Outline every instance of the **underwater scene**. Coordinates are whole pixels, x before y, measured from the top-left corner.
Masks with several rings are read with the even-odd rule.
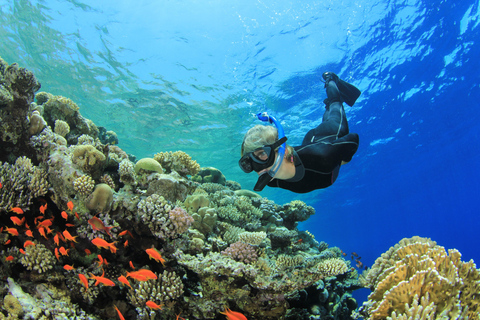
[[[480,167],[480,1],[430,1],[236,0],[91,1],[87,0],[0,0],[0,319],[226,319],[230,320],[391,319],[480,319],[479,219]],[[334,146],[336,163],[324,173],[329,157],[310,160],[304,150],[313,145]],[[257,124],[276,131],[272,141],[249,149],[247,138]],[[316,140],[336,109],[342,111],[335,140]]]

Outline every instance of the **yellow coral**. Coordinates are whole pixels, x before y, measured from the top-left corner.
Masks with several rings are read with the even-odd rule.
[[[113,200],[113,191],[108,184],[98,184],[95,188],[94,192],[87,198],[85,202],[87,209],[91,210],[95,210],[97,212],[107,212],[110,210],[111,204]]]
[[[57,134],[63,137],[65,137],[70,131],[70,127],[67,122],[66,122],[62,120],[57,120],[55,121],[54,132]]]
[[[202,194],[193,194],[195,195],[190,195],[185,199],[184,204],[188,211],[191,212],[197,212],[200,208],[209,206],[210,202],[206,195]]]
[[[9,294],[4,297],[3,305],[5,310],[11,315],[15,317],[19,316],[22,312],[23,314],[23,309],[18,299],[12,295]]]
[[[162,167],[159,162],[152,158],[141,158],[135,165],[135,171],[137,174],[142,170],[149,172],[152,172],[163,173],[163,171]]]
[[[191,175],[195,175],[200,169],[200,165],[195,161],[186,153],[182,151],[177,151],[172,153],[171,151],[169,152],[161,152],[154,155],[154,159],[160,163],[167,171],[175,171],[182,176]]]
[[[73,184],[74,190],[83,196],[86,196],[91,194],[95,186],[95,183],[93,179],[88,175],[82,175],[82,176],[74,180]]]
[[[72,162],[79,166],[83,170],[93,175],[100,174],[104,163],[106,159],[105,155],[101,152],[91,145],[77,145],[73,151]]]
[[[419,317],[440,317],[456,318],[462,314],[465,314],[472,318],[479,313],[480,297],[477,296],[480,289],[480,274],[473,262],[465,263],[461,261],[461,255],[456,249],[451,249],[446,252],[445,248],[426,238],[415,237],[410,239],[404,239],[379,257],[363,281],[374,291],[369,295],[369,300],[362,308],[362,313],[370,319],[407,319],[415,314]]]
[[[325,277],[329,277],[338,275],[346,273],[349,269],[344,259],[338,258],[330,258],[319,262],[317,265],[317,269],[319,273],[320,273]]]

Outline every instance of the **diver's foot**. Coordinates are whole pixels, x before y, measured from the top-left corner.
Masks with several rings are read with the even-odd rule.
[[[328,98],[330,102],[337,101],[344,102],[352,107],[362,92],[357,88],[351,84],[340,79],[335,73],[331,72],[325,72],[321,75],[325,81],[325,86],[327,93]],[[333,79],[333,83],[329,83],[332,81]],[[335,85],[332,84],[335,83]]]

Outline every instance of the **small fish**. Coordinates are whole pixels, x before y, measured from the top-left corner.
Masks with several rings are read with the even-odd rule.
[[[70,202],[67,202],[67,206],[70,211],[72,211],[74,207],[74,205],[72,201],[68,201]]]
[[[14,236],[18,236],[19,234],[17,229],[15,228],[13,228],[5,227],[5,231],[9,233]]]
[[[80,220],[79,216],[77,212],[75,212],[75,215],[78,220]]]
[[[102,256],[99,254],[97,256],[99,260],[98,263],[99,268],[103,263],[104,265],[104,260]]]
[[[62,211],[61,214],[62,218],[65,218],[63,219],[68,220],[68,214],[64,211]]]
[[[8,255],[5,259],[5,261],[13,261],[14,259],[14,258],[11,254],[9,257]]]
[[[44,205],[39,207],[40,212],[43,216],[44,215],[47,207],[47,206],[46,202]]]
[[[101,231],[105,231],[111,237],[110,230],[112,228],[114,227],[106,227],[102,221],[96,217],[94,217],[90,219],[89,218],[88,222],[92,227],[93,230]]]
[[[0,190],[3,186],[1,182],[0,181]]]
[[[17,218],[19,217],[13,216],[9,218],[11,219],[11,220],[15,225],[20,226],[25,222],[25,217],[24,217],[21,219]]]
[[[110,250],[112,253],[116,253],[117,248],[114,246],[114,242],[110,243],[109,243],[103,239],[97,237],[90,241],[99,248],[110,249]]]
[[[138,269],[140,270],[136,271],[137,273],[142,275],[146,277],[148,278],[146,279],[157,279],[157,275],[150,270],[146,269]]]
[[[38,230],[41,235],[46,239],[48,239],[45,233],[45,228],[43,227],[39,227]]]
[[[138,281],[147,281],[148,279],[145,275],[139,274],[139,273],[135,271],[133,272],[127,272],[127,277],[130,277]]]
[[[53,238],[56,245],[59,246],[59,237],[58,232]]]
[[[28,237],[32,237],[33,238],[34,237],[32,231],[30,230],[26,230],[25,233]]]
[[[65,264],[63,268],[68,271],[74,270],[74,267],[67,264]]]
[[[114,305],[114,307],[117,312],[120,319],[121,320],[125,320],[124,316],[122,314],[119,309],[118,309],[116,305]]]
[[[87,290],[88,288],[88,281],[85,275],[81,274],[78,274],[78,276],[80,280],[85,287]]]
[[[181,320],[179,319],[184,320],[186,319],[184,318],[179,316],[182,314],[180,312],[177,316],[176,314],[176,320]]]
[[[42,221],[37,224],[37,227],[49,227],[53,224],[52,220],[48,219],[43,221]]]
[[[123,236],[127,234],[127,230],[125,230],[123,231],[118,234],[119,236]]]
[[[75,224],[67,223],[64,225],[67,227],[75,227],[76,225]]]
[[[62,233],[66,240],[74,242],[78,242],[74,239],[78,236],[73,236],[66,230],[64,230],[63,233]]]
[[[26,254],[25,249],[24,251],[21,247],[19,250],[19,252],[25,255]]]
[[[129,261],[130,268],[131,267],[134,271],[136,269],[133,264],[132,261]]]
[[[85,253],[88,255],[92,254],[90,253],[92,252],[88,249],[84,249]]]
[[[9,239],[3,244],[6,245],[7,245],[11,243],[11,239]]]
[[[31,245],[35,246],[35,243],[29,240],[28,240],[24,242],[24,248],[26,248],[26,247]]]
[[[104,271],[102,275],[103,276],[96,276],[92,273],[89,274],[91,274],[91,278],[96,280],[95,285],[96,286],[101,283],[102,284],[106,286],[115,286],[115,283],[109,279],[104,277]]]
[[[57,259],[58,261],[60,258],[59,252],[58,248],[55,248],[54,250],[55,256]]]
[[[59,249],[60,254],[62,254],[64,256],[68,256],[68,250],[66,250],[62,245]]]
[[[153,259],[157,261],[157,262],[161,262],[164,267],[165,267],[165,261],[162,257],[160,253],[154,248],[149,248],[151,249],[146,249],[146,253],[149,255],[150,259]]]
[[[230,320],[247,320],[247,318],[241,313],[234,311],[231,310],[227,308],[225,308],[225,312],[219,312],[222,314],[226,315],[227,319]]]
[[[131,285],[128,280],[125,276],[121,275],[122,276],[118,277],[118,281],[128,286],[132,289]]]
[[[128,245],[128,241],[127,239],[124,243],[124,247],[125,249]]]
[[[146,303],[146,306],[152,309],[158,310],[159,308],[161,311],[163,304],[158,305],[154,302],[150,300],[149,299]]]
[[[21,208],[17,207],[12,207],[10,210],[18,214],[23,214],[24,212]]]

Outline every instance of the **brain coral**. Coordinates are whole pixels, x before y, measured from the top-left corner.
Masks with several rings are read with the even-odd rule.
[[[72,162],[79,166],[82,170],[91,174],[95,178],[99,177],[102,172],[105,162],[106,158],[104,154],[91,145],[77,145],[74,149],[72,157]]]
[[[369,319],[383,319],[389,317],[399,319],[421,306],[429,306],[433,303],[435,307],[434,318],[474,318],[480,313],[480,274],[472,260],[466,263],[461,261],[461,255],[456,249],[450,249],[447,254],[444,247],[439,246],[428,238],[414,237],[407,239],[403,239],[397,244],[379,257],[363,280],[364,285],[369,287],[374,291],[369,295],[368,300],[361,309],[361,313]]]
[[[113,191],[109,185],[105,184],[98,184],[92,194],[88,196],[85,202],[87,209],[92,210],[99,212],[107,212],[110,210],[113,199]]]

